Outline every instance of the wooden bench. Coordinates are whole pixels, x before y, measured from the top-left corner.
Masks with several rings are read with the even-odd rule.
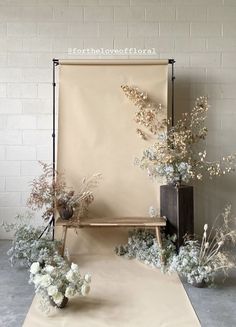
[[[120,218],[80,218],[79,222],[71,220],[65,220],[58,218],[56,222],[56,226],[60,226],[63,228],[62,241],[62,255],[64,255],[65,247],[66,243],[67,231],[70,228],[87,228],[100,227],[104,228],[109,227],[124,227],[131,228],[129,227],[138,228],[154,228],[156,232],[156,236],[158,245],[162,247],[160,228],[166,226],[166,219],[161,217],[160,218],[140,217],[124,217]]]

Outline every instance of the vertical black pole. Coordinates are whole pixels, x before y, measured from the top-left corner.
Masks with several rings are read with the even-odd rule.
[[[53,155],[53,187],[55,184],[55,179],[56,161],[56,86],[55,69],[56,67],[59,63],[58,59],[53,59],[53,84],[52,82],[53,88],[53,122],[52,131]],[[53,230],[52,233],[52,237],[54,241],[55,233],[55,217],[54,212],[53,210],[52,223]],[[53,197],[53,209],[55,209],[55,200]]]
[[[172,66],[171,80],[172,86],[172,97],[171,114],[171,124],[172,128],[174,126],[175,118],[175,81],[174,68],[175,60],[173,59],[169,59],[169,62]]]

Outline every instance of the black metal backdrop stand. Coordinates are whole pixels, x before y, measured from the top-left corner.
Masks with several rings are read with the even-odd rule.
[[[56,68],[59,64],[59,59],[54,59],[52,60],[53,64],[53,84],[52,82],[53,88],[53,114],[52,135],[52,147],[53,155],[52,153],[53,161],[53,183],[54,185],[56,174]],[[175,95],[174,91],[175,81],[174,68],[175,60],[173,59],[169,59],[168,62],[171,66],[171,123],[173,127],[174,125],[174,120],[175,100]],[[53,232],[53,240],[55,236],[55,210],[54,211],[51,221],[50,219],[50,225],[53,229],[52,234]],[[55,209],[55,200],[53,200],[53,208]]]
[[[59,65],[59,60],[57,59],[53,59],[53,84],[52,82],[53,88],[53,120],[52,133],[53,159],[53,186],[55,185],[55,181],[56,163],[56,75],[55,77],[56,70],[56,66]],[[53,207],[54,209],[51,223],[52,225],[52,235],[54,241],[55,233],[55,199],[53,199]]]

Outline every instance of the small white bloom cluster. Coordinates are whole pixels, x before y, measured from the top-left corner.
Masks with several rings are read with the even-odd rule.
[[[199,264],[200,251],[201,247],[200,246],[199,241],[189,241],[191,240],[185,242],[185,245],[180,248],[179,254],[174,256],[172,261],[170,267],[169,266],[170,271],[176,271],[186,278],[188,283],[193,284],[205,282],[208,284],[213,282],[214,277],[216,272],[210,261],[208,264]]]
[[[53,258],[49,259],[50,263],[46,262],[43,266],[40,262],[35,262],[31,265],[30,270],[30,282],[34,284],[36,293],[40,295],[41,299],[41,306],[44,311],[48,311],[48,305],[52,303],[52,302],[59,306],[62,304],[64,298],[70,298],[77,294],[85,296],[89,293],[90,289],[91,276],[87,273],[85,276],[81,276],[78,265],[72,262],[71,267],[62,257],[57,254],[55,254]]]
[[[156,237],[152,233],[152,231],[146,230],[142,230],[138,229],[133,231],[129,233],[128,242],[127,244],[117,246],[115,249],[116,254],[120,256],[124,256],[130,259],[134,259],[135,258],[141,261],[150,266],[160,268],[165,271],[171,262],[175,252],[175,247],[174,242],[176,238],[175,236],[166,238],[162,235],[163,241],[163,245],[161,250],[156,241]]]
[[[31,223],[33,216],[31,212],[27,212],[23,215],[17,215],[15,218],[15,222],[10,224],[6,223],[3,223],[3,227],[7,232],[14,231],[14,238],[12,242],[12,245],[7,254],[9,255],[11,264],[13,265],[17,263],[21,265],[26,267],[30,267],[33,262],[37,261],[41,262],[45,261],[47,257],[53,256],[56,252],[60,242],[51,240],[51,235],[47,234],[40,238],[45,226],[37,227],[33,226]]]
[[[188,163],[184,162],[179,162],[181,163],[175,162],[177,163],[168,164],[164,163],[157,164],[155,168],[156,170],[156,174],[160,176],[161,177],[165,177],[167,182],[170,183],[174,183],[183,182],[181,181],[187,182],[190,180],[191,176],[191,167]]]

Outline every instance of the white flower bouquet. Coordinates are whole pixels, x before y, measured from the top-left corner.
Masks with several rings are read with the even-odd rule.
[[[89,293],[90,289],[91,276],[89,274],[81,275],[78,265],[73,263],[70,265],[60,256],[57,253],[50,261],[43,264],[36,262],[33,263],[30,268],[30,283],[33,283],[35,287],[35,291],[40,297],[40,305],[42,310],[46,312],[50,311],[50,306],[54,306],[59,308],[63,308],[67,303],[69,298],[73,297],[77,294],[85,296]]]

